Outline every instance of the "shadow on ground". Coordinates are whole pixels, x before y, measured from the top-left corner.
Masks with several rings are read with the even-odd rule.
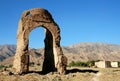
[[[73,69],[69,69],[69,71],[67,68],[66,73],[67,74],[74,73],[78,73],[76,72],[81,73],[87,73],[85,72],[92,73],[98,73],[100,71],[96,70],[86,69],[82,69],[74,68]],[[30,71],[26,73],[23,74],[33,73],[37,73],[41,75],[43,75],[48,74],[43,72],[44,71]],[[54,72],[50,72],[53,73],[54,75]]]
[[[76,68],[72,69],[68,70],[67,69],[66,74],[73,73],[78,73],[76,72],[83,73],[87,73],[85,72],[92,73],[98,73],[100,71],[97,70],[85,69],[84,70],[82,69],[83,70]]]
[[[35,73],[42,75],[45,75],[49,73],[45,73],[42,71],[30,71],[24,74]]]

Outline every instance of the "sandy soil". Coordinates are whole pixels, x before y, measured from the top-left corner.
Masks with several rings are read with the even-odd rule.
[[[67,70],[67,74],[65,75],[60,75],[56,73],[52,73],[52,72],[45,75],[40,74],[35,71],[27,74],[21,75],[16,75],[8,73],[4,71],[2,72],[1,70],[0,75],[0,81],[120,81],[120,68],[107,68],[103,69],[97,68],[85,68],[71,67],[73,68],[68,68]],[[33,70],[33,69],[34,68],[30,69]],[[36,69],[37,71],[37,68]]]

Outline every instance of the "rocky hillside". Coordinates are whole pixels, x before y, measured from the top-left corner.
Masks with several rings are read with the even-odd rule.
[[[96,60],[100,60],[115,61],[120,61],[120,45],[111,44],[103,43],[77,43],[79,44],[75,44],[67,47],[63,47],[63,49],[64,53],[68,55],[71,61],[72,60],[81,60],[79,61],[83,60],[81,61]]]
[[[120,45],[109,44],[103,43],[80,43],[72,45],[65,47],[63,46],[62,48],[64,53],[68,58],[69,63],[71,61],[76,61],[80,60],[81,61],[96,60],[101,60],[116,61],[120,61]],[[11,56],[14,56],[16,48],[16,46],[14,45],[0,45],[0,61],[4,61],[2,62],[7,63],[13,61],[13,57]],[[39,61],[44,59],[44,54],[43,56],[44,50],[42,49],[30,49],[30,60],[35,62],[39,62]],[[8,58],[9,57],[11,58]]]
[[[0,61],[1,61],[9,57],[14,55],[14,53],[15,55],[16,45],[9,45],[5,44],[7,45],[0,45]]]

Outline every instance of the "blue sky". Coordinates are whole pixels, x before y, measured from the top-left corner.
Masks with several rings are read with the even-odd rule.
[[[44,8],[48,10],[52,15],[55,21],[59,26],[61,30],[61,45],[64,46],[65,46],[81,42],[103,42],[108,43],[119,44],[120,46],[120,34],[119,36],[120,30],[120,0],[0,0],[0,44],[16,44],[16,35],[18,26],[18,22],[23,11],[26,10],[33,8]],[[44,37],[44,33],[43,28],[37,28],[31,32],[29,37],[30,45],[29,47],[39,48],[44,46],[43,43]]]

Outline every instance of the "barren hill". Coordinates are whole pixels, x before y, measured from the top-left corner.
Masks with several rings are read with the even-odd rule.
[[[111,44],[103,43],[89,43],[85,42],[87,43],[80,43],[64,47],[66,46],[63,46],[62,48],[64,53],[68,58],[68,60],[69,62],[73,60],[74,61],[79,61],[77,60],[81,61],[96,60],[101,60],[116,61],[120,61],[120,45]],[[0,60],[4,62],[0,62],[2,63],[5,64],[3,63],[7,64],[5,63],[11,63],[13,61],[13,57],[15,53],[16,49],[16,46],[14,45],[0,45]],[[42,49],[30,49],[30,55],[31,61],[38,62],[39,62],[39,61],[44,59],[44,50]]]
[[[5,44],[7,45],[0,45],[0,61],[1,61],[9,57],[14,55],[14,53],[15,55],[16,45],[9,45]]]
[[[82,61],[95,60],[100,60],[115,61],[120,61],[120,45],[111,44],[103,43],[77,43],[79,44],[70,45],[72,46],[63,47],[63,50],[65,54],[69,55],[71,61],[72,60],[78,60]]]

